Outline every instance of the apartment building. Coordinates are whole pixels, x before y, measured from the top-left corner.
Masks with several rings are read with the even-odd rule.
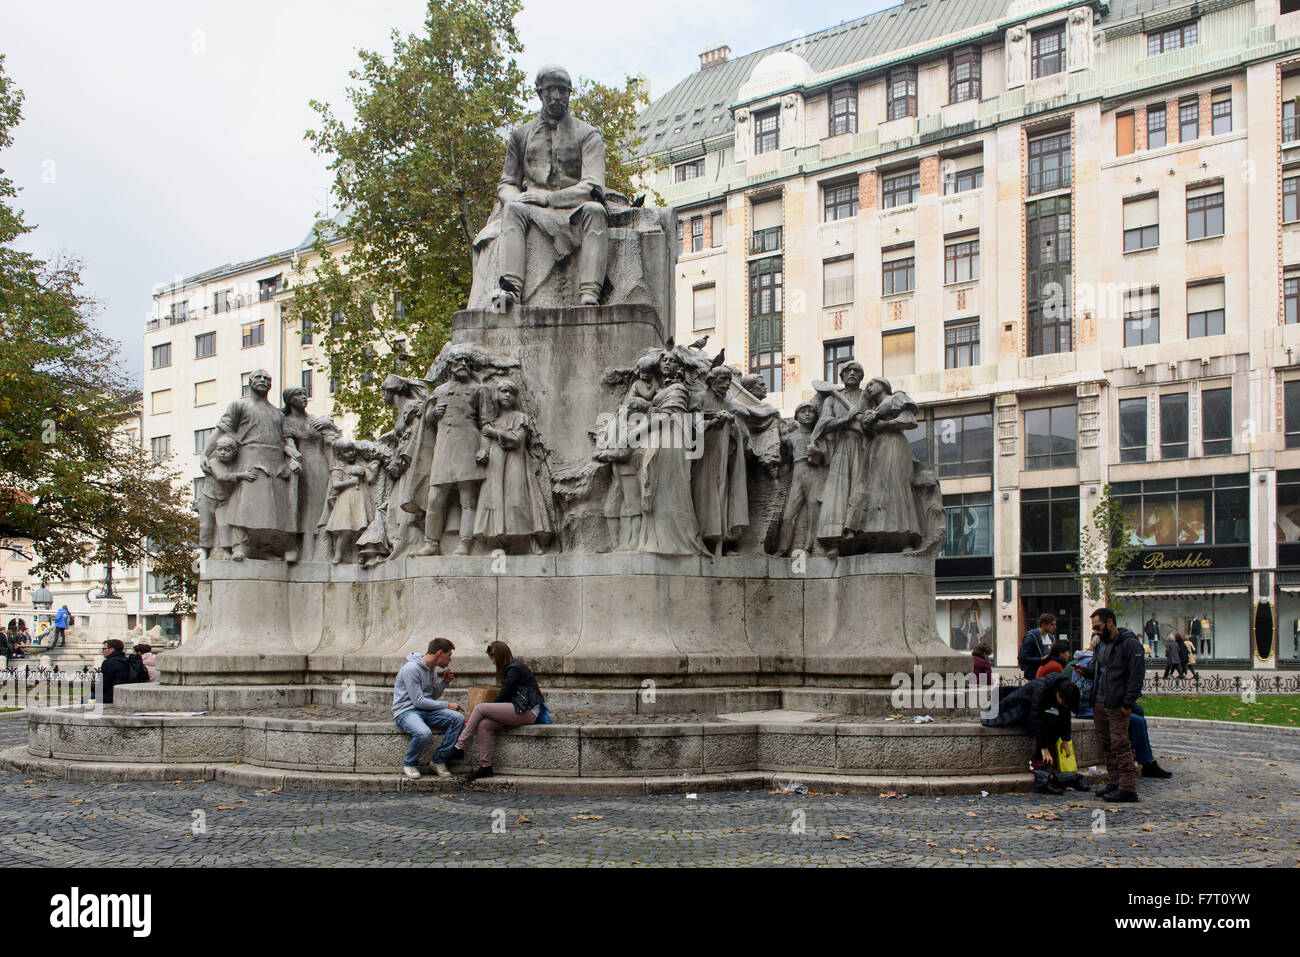
[[[638,121],[644,152],[663,163],[651,182],[678,214],[677,339],[708,333],[733,361],[762,376],[787,416],[850,357],[917,399],[924,421],[911,436],[915,458],[938,469],[948,518],[948,540],[938,562],[938,631],[955,649],[989,641],[1000,664],[1014,663],[1020,636],[1046,610],[1075,645],[1087,640],[1087,608],[1075,575],[1079,535],[1107,484],[1135,522],[1142,547],[1122,624],[1153,631],[1156,657],[1174,629],[1193,637],[1201,660],[1225,667],[1274,668],[1300,665],[1300,128],[1300,4],[1287,0],[1117,0],[1088,3],[1029,0],[908,0],[900,5],[735,59],[724,45],[702,53],[700,69],[653,103]]]

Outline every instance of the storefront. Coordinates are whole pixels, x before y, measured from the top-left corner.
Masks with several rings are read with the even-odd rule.
[[[939,635],[953,650],[968,651],[985,642],[992,650],[994,629],[993,510],[991,491],[944,496],[947,529],[945,543],[936,560],[936,622]]]
[[[1112,483],[1111,492],[1120,501],[1142,547],[1127,574],[1119,623],[1141,637],[1153,658],[1163,659],[1169,638],[1175,631],[1191,639],[1199,664],[1237,667],[1251,664],[1251,596],[1249,474],[1236,474]]]

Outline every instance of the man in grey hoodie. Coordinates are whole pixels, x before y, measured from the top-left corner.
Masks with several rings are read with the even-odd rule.
[[[444,759],[453,748],[465,722],[463,710],[458,704],[439,699],[446,687],[454,678],[454,672],[448,670],[455,644],[444,638],[436,638],[431,641],[425,654],[412,652],[397,674],[392,708],[397,726],[412,737],[403,764],[403,771],[408,777],[417,778],[421,776],[416,766],[424,749],[432,739],[435,730],[444,730],[442,741],[431,756],[432,765],[440,777],[451,776]],[[442,681],[437,678],[434,668],[443,668]]]

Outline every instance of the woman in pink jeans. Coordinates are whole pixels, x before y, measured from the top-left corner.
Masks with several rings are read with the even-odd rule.
[[[495,667],[500,690],[494,702],[481,704],[475,708],[464,727],[448,760],[458,760],[464,756],[464,748],[477,730],[479,766],[468,775],[467,782],[493,775],[491,759],[491,734],[502,727],[532,725],[545,710],[545,702],[533,673],[523,662],[514,659],[509,647],[505,642],[495,641],[488,646],[487,652]]]

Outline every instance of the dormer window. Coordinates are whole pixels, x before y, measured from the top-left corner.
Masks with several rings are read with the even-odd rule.
[[[857,88],[855,83],[842,83],[833,87],[830,94],[830,109],[829,136],[834,136],[857,132]]]

